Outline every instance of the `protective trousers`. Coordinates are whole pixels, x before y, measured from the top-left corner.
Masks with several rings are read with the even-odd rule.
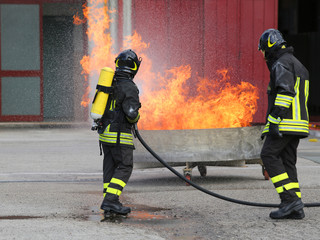
[[[299,144],[299,137],[292,135],[283,135],[283,137],[278,137],[267,135],[261,153],[261,158],[266,169],[276,189],[280,196],[281,202],[284,203],[291,202],[300,198],[301,198],[301,194],[298,181],[297,174],[296,166],[297,156],[297,148]]]
[[[117,199],[121,194],[123,189],[127,183],[131,175],[133,167],[133,149],[125,147],[117,146],[113,146],[102,144],[104,154],[103,165],[104,195],[105,198],[111,201]]]

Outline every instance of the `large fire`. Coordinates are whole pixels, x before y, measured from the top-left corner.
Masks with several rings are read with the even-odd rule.
[[[247,82],[231,85],[227,69],[218,70],[216,79],[199,78],[190,80],[192,70],[189,64],[166,70],[164,73],[156,73],[152,72],[152,62],[144,52],[150,45],[143,42],[140,35],[135,31],[134,34],[124,40],[123,49],[132,48],[143,60],[137,75],[135,81],[139,87],[142,106],[140,111],[141,117],[138,124],[140,129],[150,130],[173,129],[202,129],[215,128],[238,127],[249,126],[257,107],[258,92],[257,88]],[[112,40],[108,31],[110,22],[106,0],[92,0],[90,7],[84,4],[83,9],[84,20],[74,16],[74,23],[82,23],[87,20],[88,22],[88,40],[93,42],[94,47],[88,56],[84,56],[81,62],[85,79],[88,82],[87,75],[97,74],[102,67],[109,66],[114,66],[114,60],[115,56],[112,52]],[[83,97],[82,105],[87,107],[90,101],[88,95],[91,89],[87,89]]]
[[[92,43],[92,48],[90,51],[90,55],[85,55],[80,62],[83,70],[82,73],[85,80],[86,90],[82,98],[81,106],[87,107],[90,103],[89,94],[91,90],[88,77],[89,76],[94,76],[99,77],[100,69],[106,66],[113,66],[115,56],[112,52],[112,40],[110,34],[107,30],[108,30],[110,26],[110,22],[109,11],[107,7],[107,0],[90,0],[90,5],[89,7],[86,2],[83,6],[83,19],[81,19],[77,13],[74,17],[74,24],[82,24],[87,22],[87,32],[88,40]]]

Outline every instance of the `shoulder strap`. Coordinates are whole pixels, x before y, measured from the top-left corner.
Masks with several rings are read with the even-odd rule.
[[[101,118],[100,122],[101,122],[103,126],[102,127],[98,129],[98,133],[101,134],[102,134],[109,123],[106,121],[107,117],[106,117],[113,99],[114,99],[114,86],[109,87],[105,87],[98,85],[100,86],[99,88],[102,87],[106,90],[108,90],[109,95],[106,106],[103,116]],[[98,86],[97,87],[98,91],[99,91]],[[113,83],[115,82],[114,80]]]
[[[106,87],[101,85],[97,85],[96,88],[97,90],[93,99],[92,103],[94,103],[95,100],[98,93],[98,92],[102,92],[110,94],[113,94],[114,90],[114,87],[113,86],[109,87]]]

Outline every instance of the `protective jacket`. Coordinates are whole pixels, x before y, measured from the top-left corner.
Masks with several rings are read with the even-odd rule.
[[[133,140],[132,129],[133,124],[137,122],[140,116],[139,111],[141,104],[139,100],[139,91],[137,87],[130,76],[122,75],[116,72],[115,77],[113,81],[113,87],[114,89],[113,94],[110,95],[104,115],[102,119],[105,130],[99,135],[99,139],[100,143],[114,146],[118,145],[131,148],[134,148]]]
[[[266,62],[270,71],[270,80],[268,88],[268,100],[267,123],[263,131],[262,136],[266,135],[269,131],[270,124],[277,124],[280,132],[284,134],[295,135],[302,137],[307,137],[309,133],[309,120],[307,104],[309,93],[309,74],[307,70],[293,54],[293,47],[287,47],[289,48],[280,49]]]

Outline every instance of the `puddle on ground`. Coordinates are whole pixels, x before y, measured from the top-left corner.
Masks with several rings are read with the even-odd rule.
[[[163,211],[168,210],[170,209],[152,207],[144,205],[136,205],[132,206],[128,205],[128,207],[131,207],[131,213],[126,216],[123,216],[119,215],[106,218],[105,217],[103,211],[101,210],[97,207],[93,207],[89,209],[85,209],[90,211],[91,213],[90,214],[86,216],[82,216],[82,218],[89,221],[110,222],[114,222],[119,223],[123,222],[128,223],[136,223],[138,224],[151,222],[149,223],[160,223],[164,220],[170,220],[173,218],[159,212]]]
[[[44,217],[34,216],[0,216],[0,220],[20,220],[33,219],[38,218],[42,218]]]

